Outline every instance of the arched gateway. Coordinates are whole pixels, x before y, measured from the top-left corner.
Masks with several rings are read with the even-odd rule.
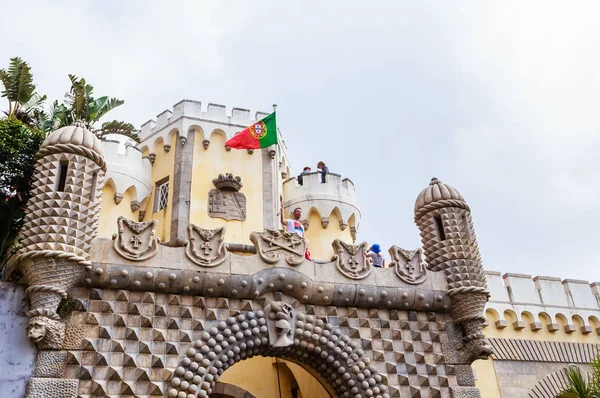
[[[239,361],[258,355],[273,356],[291,359],[313,369],[324,377],[331,388],[341,397],[390,397],[387,393],[387,382],[370,363],[370,359],[365,354],[350,338],[332,325],[314,316],[296,312],[291,306],[284,302],[274,302],[269,305],[267,314],[264,310],[246,312],[219,322],[217,326],[213,327],[190,347],[174,373],[168,395],[170,398],[193,396],[208,397],[219,377],[226,369]]]
[[[325,184],[308,174],[302,187],[286,185],[287,210],[323,203],[323,214],[337,214],[340,234],[331,242],[331,260],[315,261],[306,259],[307,240],[295,233],[273,228],[276,221],[274,161],[277,151],[264,149],[254,163],[250,150],[239,164],[256,167],[253,175],[266,179],[243,195],[241,178],[227,172],[211,180],[217,190],[206,191],[210,220],[198,213],[190,219],[190,191],[183,190],[196,180],[205,182],[204,168],[192,168],[192,156],[216,151],[207,139],[196,143],[169,133],[169,145],[162,141],[143,161],[165,171],[170,160],[177,164],[172,174],[153,173],[155,201],[145,201],[148,213],[132,200],[127,215],[136,212],[136,221],[123,216],[102,222],[113,225],[114,237],[97,237],[102,183],[107,166],[103,144],[79,122],[49,134],[38,153],[35,182],[21,233],[21,245],[15,262],[26,279],[31,306],[28,334],[39,350],[27,391],[28,398],[154,397],[191,398],[210,396],[222,372],[238,361],[257,355],[287,358],[320,376],[331,392],[343,398],[380,397],[480,398],[470,363],[492,353],[482,333],[483,309],[489,295],[468,205],[458,191],[434,178],[417,198],[414,211],[428,263],[423,262],[422,251],[390,246],[391,268],[373,268],[367,243],[354,244],[358,214],[352,182],[330,173]],[[322,244],[334,226],[323,216],[320,229],[310,226],[321,242],[312,247],[326,253]],[[250,235],[251,246],[244,243],[249,220],[266,228]],[[167,112],[160,119],[166,131],[189,131],[185,126],[167,125]],[[265,201],[252,212],[245,207],[261,193]],[[237,242],[228,243],[226,225],[237,229]],[[187,102],[177,109],[178,115],[198,106]],[[205,220],[212,230],[191,224],[190,220]],[[325,210],[333,203],[347,203],[335,212]],[[117,154],[108,153],[113,168],[119,165]],[[170,236],[169,244],[161,244],[158,235]],[[230,121],[222,121],[230,134]],[[236,223],[227,223],[235,212]],[[116,205],[123,199],[115,194]]]

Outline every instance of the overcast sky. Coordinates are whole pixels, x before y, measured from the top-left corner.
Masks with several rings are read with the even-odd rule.
[[[355,183],[363,217],[358,238],[387,248],[393,244],[409,249],[420,247],[420,236],[413,220],[414,199],[434,175],[458,189],[470,203],[485,269],[600,281],[600,158],[600,35],[598,2],[506,1],[434,1],[309,1],[293,7],[287,2],[74,1],[2,2],[0,67],[6,67],[11,56],[19,56],[31,63],[39,91],[59,100],[69,86],[68,73],[84,76],[99,93],[126,99],[126,104],[109,115],[140,125],[184,98],[266,111],[278,103],[278,123],[286,140],[295,174],[320,160]]]

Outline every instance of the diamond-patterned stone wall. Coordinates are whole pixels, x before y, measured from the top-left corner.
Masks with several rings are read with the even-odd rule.
[[[141,397],[164,396],[168,393],[175,371],[181,364],[189,349],[209,331],[230,318],[247,312],[261,310],[272,297],[255,300],[242,300],[173,295],[144,292],[76,288],[73,292],[76,309],[71,316],[70,323],[83,326],[84,335],[79,349],[66,349],[65,379],[79,379],[79,397],[89,397],[99,395],[115,396],[134,395]],[[379,393],[382,397],[451,397],[451,386],[457,386],[455,367],[445,363],[443,346],[448,344],[447,327],[448,315],[432,313],[306,305],[294,302],[301,316],[321,321],[341,336],[347,336],[348,344],[366,358],[366,364],[378,372],[387,388]],[[295,301],[284,296],[286,300]]]
[[[51,153],[37,160],[34,186],[24,222],[26,228],[22,229],[21,253],[46,250],[73,253],[82,258],[88,258],[91,240],[97,235],[98,216],[101,199],[101,187],[104,173],[99,165],[82,155],[70,153]],[[68,166],[64,189],[61,193],[57,191],[60,166],[61,161],[68,162]]]

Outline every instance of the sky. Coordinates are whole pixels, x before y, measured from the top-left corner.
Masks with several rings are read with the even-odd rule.
[[[363,216],[357,240],[412,249],[422,245],[413,218],[414,200],[434,176],[458,189],[470,204],[485,268],[496,271],[600,281],[600,158],[600,29],[597,22],[599,2],[513,1],[304,1],[293,5],[280,1],[233,2],[229,1],[57,1],[3,2],[3,14],[12,16],[1,23],[0,67],[6,67],[10,57],[20,56],[31,64],[39,92],[60,100],[69,86],[68,73],[84,77],[99,93],[125,99],[126,104],[110,113],[111,118],[126,120],[138,126],[184,98],[267,112],[277,102],[278,124],[285,138],[294,172],[323,159],[333,171],[353,180]]]

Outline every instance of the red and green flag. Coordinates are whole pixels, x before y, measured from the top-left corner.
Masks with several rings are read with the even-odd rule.
[[[264,148],[278,143],[276,123],[276,116],[275,112],[239,132],[225,143],[226,146],[237,149],[253,149]]]

